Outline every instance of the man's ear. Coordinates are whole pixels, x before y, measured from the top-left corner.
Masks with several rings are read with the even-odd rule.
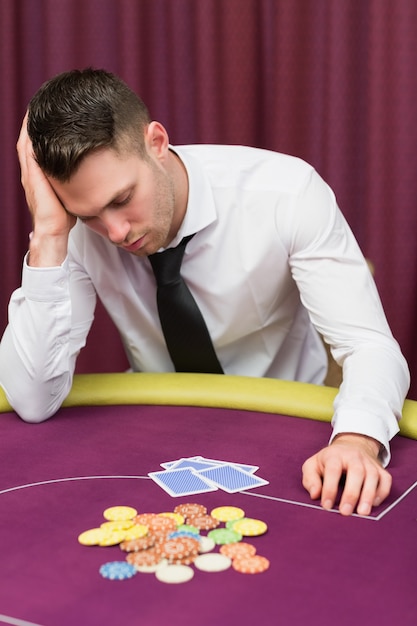
[[[169,149],[169,139],[168,134],[164,126],[160,123],[156,121],[152,121],[145,129],[145,134],[144,139],[147,152],[152,156],[162,162],[164,162],[167,156]]]

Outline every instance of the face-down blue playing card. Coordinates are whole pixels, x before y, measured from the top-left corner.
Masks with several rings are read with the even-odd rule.
[[[202,493],[215,491],[219,488],[204,478],[190,468],[182,468],[180,469],[175,469],[149,473],[148,476],[153,480],[169,494],[174,497],[185,496]]]
[[[199,471],[199,477],[206,478],[223,490],[229,493],[232,493],[249,489],[269,484],[267,481],[253,474],[248,473],[235,466],[228,464],[224,464]]]

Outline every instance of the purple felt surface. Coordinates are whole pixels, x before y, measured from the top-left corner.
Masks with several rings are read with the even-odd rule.
[[[328,441],[330,425],[309,420],[249,412],[185,407],[137,407],[64,408],[52,419],[40,425],[26,425],[13,414],[0,415],[1,464],[0,469],[0,624],[11,618],[43,626],[101,626],[125,624],[152,626],[194,624],[205,626],[217,624],[305,626],[367,624],[414,626],[417,622],[417,487],[417,442],[400,437],[393,441],[393,460],[390,467],[394,482],[390,499],[373,512],[371,519],[357,517],[345,518],[335,512],[325,512],[309,499],[300,482],[302,462]],[[115,505],[130,505],[142,512],[170,511],[183,501],[199,502],[210,508],[227,505],[242,507],[248,516],[260,519],[269,524],[266,535],[248,540],[271,562],[269,571],[258,575],[243,575],[231,569],[221,573],[197,572],[187,584],[169,585],[159,582],[153,574],[138,574],[128,581],[105,581],[97,572],[103,563],[125,557],[118,547],[83,547],[77,541],[78,534],[103,522],[103,509]],[[271,484],[244,493],[230,494],[220,491],[184,498],[172,498],[146,476],[160,469],[160,463],[194,455],[260,466],[256,473]]]

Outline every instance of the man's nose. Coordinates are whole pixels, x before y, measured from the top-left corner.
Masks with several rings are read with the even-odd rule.
[[[110,213],[103,216],[102,215],[102,219],[107,231],[107,235],[110,241],[115,244],[121,244],[125,241],[127,236],[129,232],[130,227],[128,221],[121,216],[114,213]]]

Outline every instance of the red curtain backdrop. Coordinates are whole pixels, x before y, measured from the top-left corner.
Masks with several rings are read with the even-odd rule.
[[[27,102],[43,81],[64,70],[86,66],[103,67],[122,76],[146,101],[154,118],[167,125],[172,143],[243,143],[298,155],[313,164],[331,186],[366,256],[375,263],[376,279],[389,321],[414,373],[417,369],[416,332],[417,251],[415,241],[417,210],[416,106],[417,96],[417,0],[0,0],[0,191],[0,333],[6,325],[8,297],[20,281],[21,264],[31,226],[20,184],[15,145]],[[121,371],[127,366],[116,332],[100,306],[87,347],[79,358],[78,371]],[[417,398],[417,385],[413,382],[410,397]]]

